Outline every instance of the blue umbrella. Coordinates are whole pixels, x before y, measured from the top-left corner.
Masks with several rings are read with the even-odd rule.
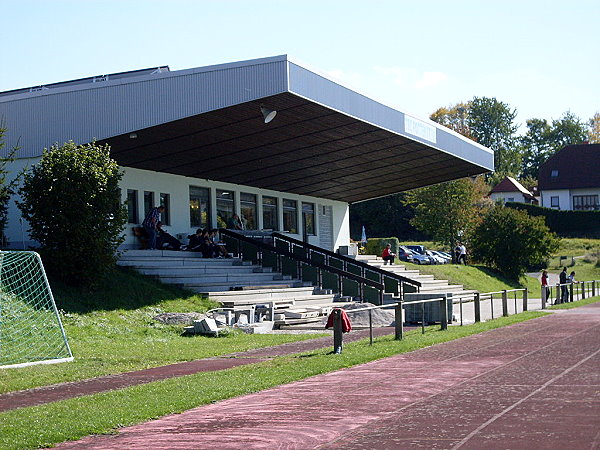
[[[362,228],[361,243],[366,243],[367,241],[367,239],[364,225],[363,224]]]

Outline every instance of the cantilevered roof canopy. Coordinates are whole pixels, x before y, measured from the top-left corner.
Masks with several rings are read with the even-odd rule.
[[[83,124],[77,129],[65,122],[57,125],[65,137],[56,140],[90,141],[94,137],[111,145],[113,157],[123,166],[246,185],[349,202],[361,201],[423,186],[493,170],[493,155],[490,150],[429,121],[419,120],[372,100],[291,62],[286,56],[173,72],[163,71],[124,80],[106,80],[103,89],[57,87],[53,105],[63,108],[63,117],[84,106],[87,98],[89,115],[71,118]],[[277,111],[276,117],[268,124],[264,123],[260,106]],[[11,98],[24,102],[27,94],[19,94]]]

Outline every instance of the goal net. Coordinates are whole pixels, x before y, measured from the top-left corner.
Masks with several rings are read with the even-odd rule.
[[[35,364],[60,362],[74,360],[47,280],[40,256],[36,252],[26,251],[0,251],[0,368],[25,366]]]

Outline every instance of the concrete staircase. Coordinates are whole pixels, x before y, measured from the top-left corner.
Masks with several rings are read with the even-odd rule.
[[[471,295],[477,291],[464,289],[464,285],[451,285],[447,280],[435,279],[434,275],[422,274],[417,269],[407,269],[403,264],[385,265],[382,258],[374,255],[357,255],[355,259],[376,267],[389,271],[421,283],[420,293],[451,293],[455,296],[467,295]]]

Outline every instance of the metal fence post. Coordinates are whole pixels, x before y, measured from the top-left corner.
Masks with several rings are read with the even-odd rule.
[[[402,306],[402,300],[400,300],[397,304],[395,308],[395,339],[398,340],[402,340],[403,338],[403,329]]]
[[[560,283],[557,283],[556,288],[556,303],[554,304],[558,304],[562,302],[561,301],[562,288],[560,285]]]
[[[592,297],[595,296],[595,288],[596,280],[593,280],[592,283]]]
[[[370,344],[372,347],[373,343],[373,333],[372,314],[372,309],[370,309],[368,310],[369,316],[369,330]]]
[[[441,315],[441,330],[447,330],[448,326],[448,299],[447,294],[444,294],[444,296],[440,302],[440,307],[442,308]]]
[[[507,294],[507,290],[503,290],[502,293],[502,305],[503,315],[504,317],[508,317],[509,316],[508,309],[508,304],[507,299],[508,301]]]
[[[585,281],[582,281],[581,284],[581,299],[585,299],[586,297],[585,285]]]
[[[547,290],[546,286],[541,286],[541,307],[542,309],[546,309],[547,294]]]
[[[333,310],[334,316],[333,322],[334,340],[334,354],[341,354],[342,352],[343,341],[342,320],[341,309],[337,308]]]
[[[480,293],[478,292],[475,293],[474,306],[475,318],[475,322],[480,322],[481,320],[481,312]]]
[[[528,311],[528,292],[526,288],[523,293],[523,312]]]
[[[570,283],[569,288],[569,297],[568,301],[573,302],[574,298],[573,295],[574,291],[573,287],[574,283]]]

